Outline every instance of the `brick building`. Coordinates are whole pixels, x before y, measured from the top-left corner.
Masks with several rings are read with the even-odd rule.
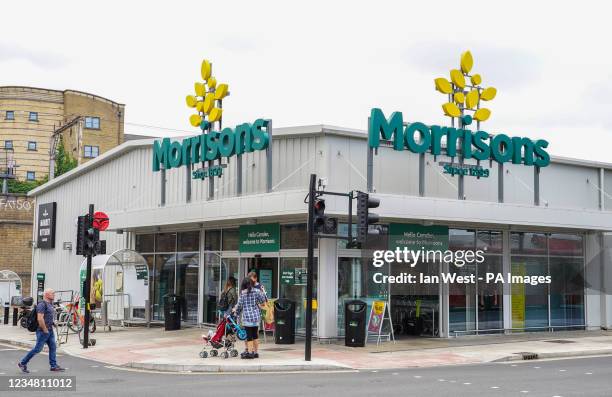
[[[22,296],[30,296],[30,281],[32,265],[32,248],[31,243],[35,204],[33,199],[17,195],[0,195],[0,270],[11,270],[18,274],[21,279]]]
[[[14,161],[14,172],[18,180],[40,180],[49,174],[49,165],[50,147],[54,131],[79,117],[79,121],[61,133],[66,150],[81,164],[123,143],[125,106],[100,96],[73,90],[62,91],[29,87],[5,86],[0,88],[0,147],[6,150]]]

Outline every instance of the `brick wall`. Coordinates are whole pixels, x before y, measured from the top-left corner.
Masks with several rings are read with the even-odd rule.
[[[22,296],[30,296],[30,282],[32,263],[32,249],[30,243],[32,239],[33,227],[33,221],[35,205],[33,200],[22,196],[7,195],[0,195],[0,270],[12,270],[20,276],[22,283]]]

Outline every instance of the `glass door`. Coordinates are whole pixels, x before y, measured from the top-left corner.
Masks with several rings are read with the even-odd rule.
[[[257,273],[259,282],[264,288],[268,298],[278,298],[278,257],[258,257],[247,258],[243,258],[245,272],[244,276],[246,276],[249,272],[254,271]],[[239,284],[242,280],[238,280]]]

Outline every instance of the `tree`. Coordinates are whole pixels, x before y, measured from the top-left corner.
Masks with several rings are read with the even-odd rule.
[[[60,136],[58,147],[55,160],[55,178],[77,167],[77,160],[72,157],[69,152],[66,151],[63,142],[63,138],[64,137]]]

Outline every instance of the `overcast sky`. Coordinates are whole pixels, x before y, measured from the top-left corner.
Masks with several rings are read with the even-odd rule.
[[[424,1],[420,2],[360,1],[177,1],[170,2],[118,1],[28,1],[4,2],[0,27],[0,85],[20,85],[88,91],[126,104],[126,132],[164,136],[199,132],[189,125],[185,96],[193,92],[193,83],[200,80],[200,63],[203,58],[211,59],[216,80],[229,83],[231,95],[224,103],[224,125],[234,125],[261,117],[272,118],[275,127],[311,124],[328,124],[365,130],[370,108],[379,106],[387,113],[403,111],[405,120],[429,123],[448,123],[440,109],[445,97],[434,90],[433,80],[458,67],[460,53],[469,48],[474,56],[474,71],[483,75],[483,84],[498,87],[498,97],[489,104],[493,115],[482,127],[489,132],[549,139],[550,154],[612,162],[612,65],[610,9],[606,2],[583,1]],[[166,127],[161,129],[138,125]]]

